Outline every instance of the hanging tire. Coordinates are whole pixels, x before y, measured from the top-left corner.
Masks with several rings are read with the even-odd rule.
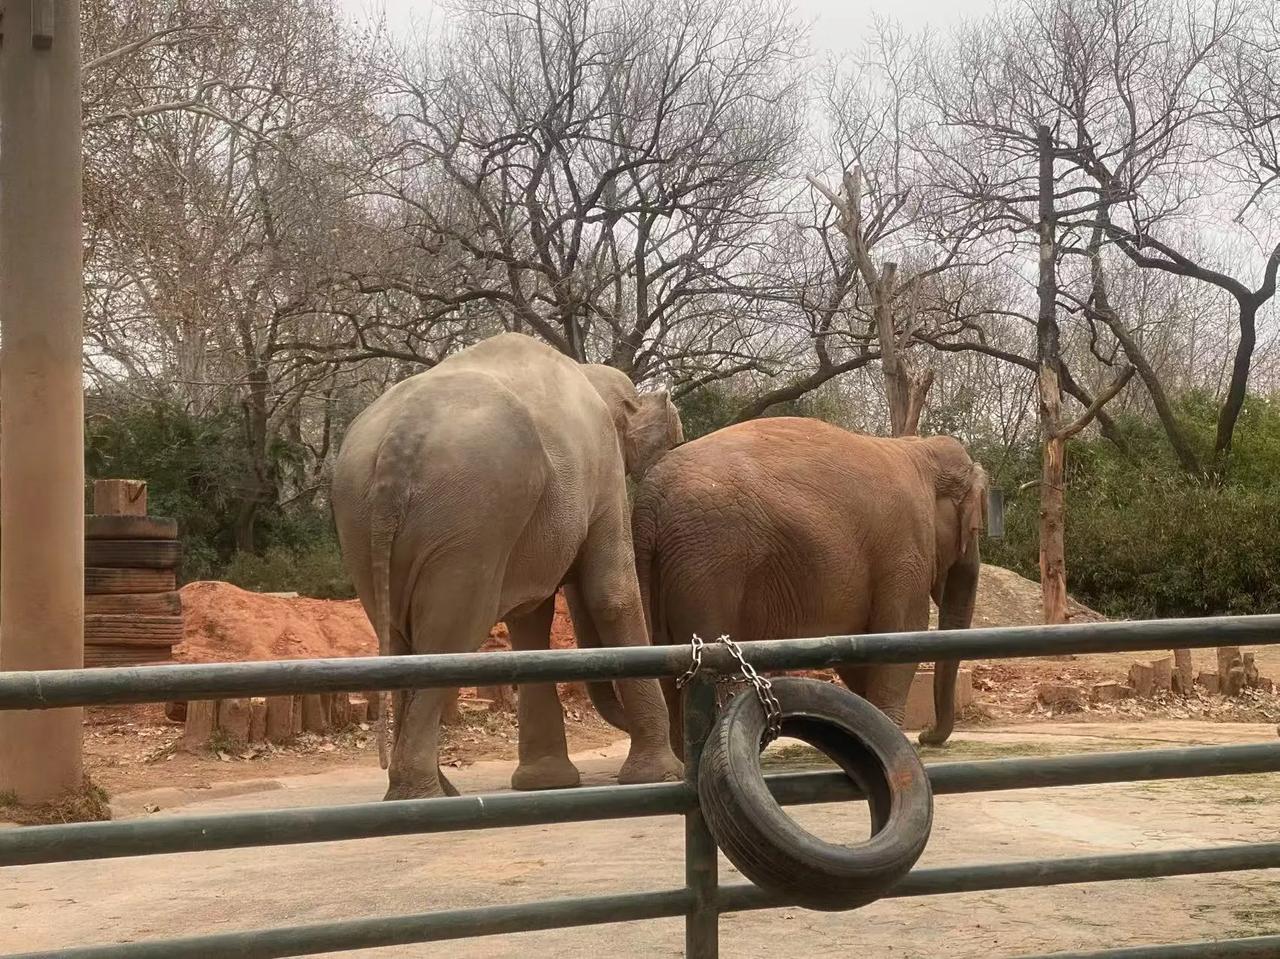
[[[123,540],[175,540],[178,536],[178,524],[176,519],[161,517],[88,514],[85,518],[85,539],[90,540],[116,539]]]
[[[753,883],[789,901],[811,909],[830,911],[855,908],[879,899],[918,861],[930,835],[933,806],[930,784],[921,761],[903,733],[877,707],[842,687],[810,679],[776,678],[771,683],[782,709],[782,734],[808,742],[836,762],[867,796],[872,820],[872,837],[858,844],[835,845],[806,832],[783,811],[766,786],[760,763],[761,738],[767,724],[764,709],[750,688],[737,696],[723,711],[707,740],[699,765],[698,790],[702,813],[711,832],[729,860]]]
[[[85,541],[85,565],[92,567],[146,569],[175,569],[181,558],[181,548],[179,542],[172,540],[150,540],[98,539]]]
[[[176,590],[176,576],[173,569],[141,569],[96,567],[87,564],[84,573],[84,586],[86,595],[107,595],[170,592]]]

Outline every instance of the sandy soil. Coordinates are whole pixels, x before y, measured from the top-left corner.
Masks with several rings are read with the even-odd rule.
[[[678,819],[658,818],[311,845],[11,868],[0,891],[0,948],[53,949],[94,942],[120,941],[549,898],[675,887],[682,882],[682,832]],[[1266,872],[885,901],[853,913],[829,914],[790,909],[725,916],[721,924],[722,955],[736,959],[807,957],[990,959],[1051,951],[1273,932],[1280,928],[1280,883]],[[1199,846],[1278,838],[1272,810],[1280,788],[1274,778],[1251,776],[1177,783],[1110,785],[939,797],[934,832],[921,866]],[[256,783],[211,782],[210,788],[165,787],[125,794],[114,804],[117,816],[261,809],[374,800],[384,781],[375,766],[363,764],[311,775],[280,776]],[[1154,721],[1139,725],[1054,723],[961,734],[949,758],[1138,747],[1157,743],[1275,741],[1272,726]],[[649,922],[361,952],[361,956],[513,959],[536,955],[579,957],[608,956],[681,956],[684,932],[678,919]],[[831,839],[865,828],[863,807],[831,805],[799,808],[795,815],[810,829]],[[510,765],[483,762],[457,772],[456,781],[466,793],[503,788]],[[589,783],[610,781],[623,751],[617,746],[574,756]],[[738,881],[731,867],[722,861],[722,882]]]

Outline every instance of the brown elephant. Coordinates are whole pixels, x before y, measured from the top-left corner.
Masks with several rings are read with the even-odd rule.
[[[478,650],[495,621],[506,621],[514,649],[548,649],[556,590],[563,585],[574,601],[576,629],[588,644],[637,645],[649,642],[631,548],[626,476],[639,477],[682,437],[679,418],[666,392],[640,395],[625,374],[608,367],[580,364],[526,335],[506,334],[485,340],[392,387],[352,423],[338,456],[332,486],[332,507],[345,562],[379,639],[380,654],[464,652]],[[378,739],[384,768],[389,765],[388,799],[457,793],[438,767],[439,724],[447,690],[431,689],[395,693],[395,737],[387,761],[384,726]],[[522,685],[519,695],[519,763],[511,783],[521,789],[577,786],[579,773],[568,759],[562,713],[554,684]],[[668,744],[668,714],[657,680],[620,682],[622,712],[634,735],[620,781],[647,782],[679,778],[683,770]]]
[[[681,446],[651,470],[636,493],[632,525],[639,579],[654,643],[686,643],[694,633],[709,641],[722,633],[741,641],[928,629],[930,597],[938,604],[942,629],[967,628],[971,623],[980,566],[979,538],[986,507],[986,476],[957,440],[949,437],[884,439],[860,435],[812,419],[770,418],[731,426]],[[917,663],[842,667],[837,671],[846,684],[901,724]],[[956,661],[938,662],[935,674],[936,725],[920,735],[921,743],[945,742],[953,727]],[[589,690],[602,716],[625,728],[611,684],[596,683]],[[678,733],[679,702],[672,683],[666,685],[674,732]]]

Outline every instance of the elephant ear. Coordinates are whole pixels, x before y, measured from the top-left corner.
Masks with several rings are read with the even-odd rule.
[[[964,556],[970,543],[981,533],[986,521],[988,480],[984,469],[978,464],[972,464],[967,488],[960,503],[958,531],[958,555]]]
[[[630,406],[627,425],[622,432],[628,472],[638,479],[671,448],[682,440],[682,432],[679,418],[666,390],[660,390],[655,392],[638,394]]]

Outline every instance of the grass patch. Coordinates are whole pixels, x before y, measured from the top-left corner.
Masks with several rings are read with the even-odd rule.
[[[0,820],[25,825],[44,825],[76,822],[103,821],[111,819],[108,793],[85,776],[79,789],[70,790],[59,799],[46,803],[31,805],[21,804],[13,791],[0,793]]]

